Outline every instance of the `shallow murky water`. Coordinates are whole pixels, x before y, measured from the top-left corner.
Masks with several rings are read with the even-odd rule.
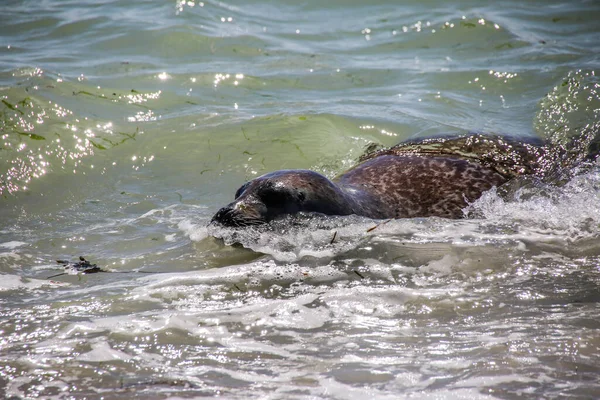
[[[310,168],[332,177],[350,167],[371,144],[390,146],[406,138],[473,131],[544,137],[569,149],[568,159],[579,159],[595,142],[600,126],[598,2],[513,2],[484,5],[480,2],[284,2],[108,1],[9,1],[0,6],[0,358],[0,398],[137,398],[150,399],[202,397],[292,399],[358,399],[597,398],[600,394],[600,166],[591,164],[558,176],[554,183],[493,190],[465,209],[466,219],[454,221],[436,218],[378,221],[355,217],[295,216],[259,229],[233,230],[206,226],[209,220],[245,180],[275,169]],[[56,260],[76,261],[82,255],[104,271],[84,275],[62,267]]]

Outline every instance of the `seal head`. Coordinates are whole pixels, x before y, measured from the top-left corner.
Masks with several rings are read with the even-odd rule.
[[[281,215],[297,213],[303,211],[321,213],[331,215],[348,215],[353,213],[352,201],[339,187],[321,174],[308,170],[281,170],[264,175],[246,183],[237,190],[234,201],[218,211],[211,221],[227,226],[244,226],[264,224]]]

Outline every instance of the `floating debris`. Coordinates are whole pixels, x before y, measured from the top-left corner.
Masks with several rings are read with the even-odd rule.
[[[84,274],[88,274],[102,272],[108,272],[94,264],[91,263],[82,256],[79,257],[79,262],[75,262],[75,263],[64,260],[56,260],[57,263],[64,266],[67,271],[59,274],[53,275],[47,278],[48,279],[68,274],[72,272]]]

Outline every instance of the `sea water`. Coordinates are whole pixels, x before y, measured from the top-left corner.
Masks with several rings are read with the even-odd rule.
[[[466,219],[454,221],[436,218],[376,221],[359,217],[329,218],[307,214],[286,218],[263,228],[238,231],[206,226],[211,218],[243,182],[276,169],[310,168],[331,178],[352,166],[369,147],[390,146],[408,138],[483,132],[540,137],[569,146],[597,132],[600,125],[600,5],[595,1],[379,1],[238,1],[4,0],[0,10],[0,397],[35,399],[197,398],[215,395],[230,399],[381,399],[596,398],[600,394],[600,171],[591,164],[549,185],[519,188],[507,196],[494,189],[465,209]],[[82,274],[55,261],[77,262],[80,255],[106,272]]]

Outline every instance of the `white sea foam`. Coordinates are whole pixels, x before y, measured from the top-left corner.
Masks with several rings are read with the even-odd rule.
[[[26,242],[16,241],[10,241],[8,242],[0,243],[0,247],[10,249],[12,250],[13,249],[27,245],[27,243]]]
[[[25,278],[21,276],[4,274],[0,274],[0,292],[7,291],[13,291],[32,290],[37,289],[43,287],[53,287],[68,286],[68,283],[59,282],[48,280],[44,280],[28,278]]]

